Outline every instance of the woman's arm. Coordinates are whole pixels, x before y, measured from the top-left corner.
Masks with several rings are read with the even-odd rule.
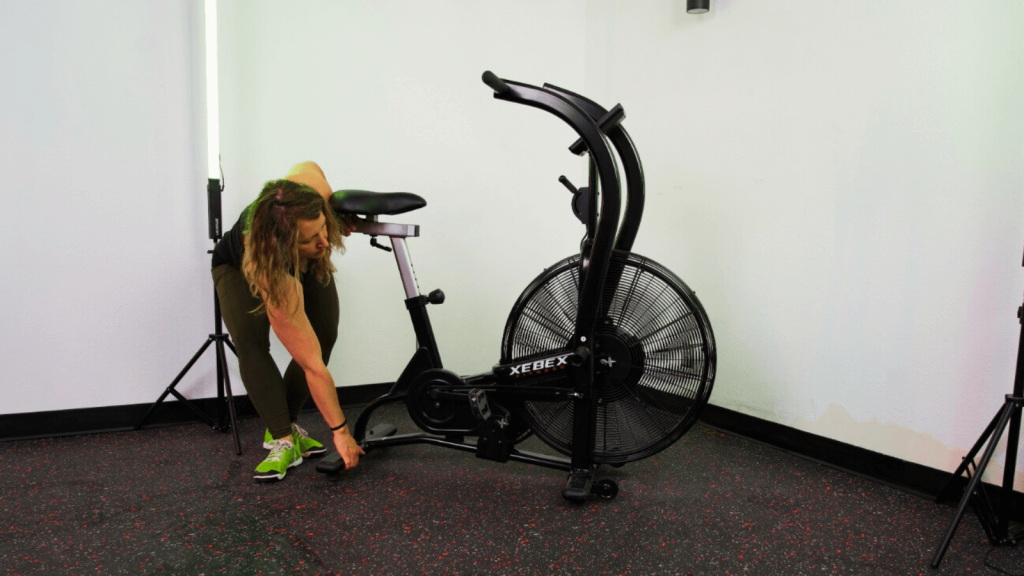
[[[297,363],[304,371],[310,392],[316,405],[330,427],[336,426],[346,421],[339,402],[333,378],[322,359],[322,352],[319,342],[305,313],[301,286],[296,278],[290,278],[286,285],[280,308],[275,308],[264,298],[270,323],[279,339]],[[334,444],[345,463],[347,469],[358,465],[359,455],[364,453],[351,435],[347,425],[334,432]]]
[[[310,186],[329,201],[333,194],[333,190],[328,183],[323,172],[317,163],[310,161],[306,161],[297,164],[293,166],[285,177],[285,179]],[[342,224],[342,236],[349,236],[354,228],[354,216],[346,215],[340,215],[339,219]]]
[[[323,172],[315,162],[307,161],[294,165],[285,177],[285,179],[310,186],[323,196],[329,200],[333,192]]]

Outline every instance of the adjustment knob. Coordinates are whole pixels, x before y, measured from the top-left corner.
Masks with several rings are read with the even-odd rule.
[[[436,289],[428,294],[427,299],[428,303],[438,305],[444,303],[445,299],[445,295],[442,290]]]

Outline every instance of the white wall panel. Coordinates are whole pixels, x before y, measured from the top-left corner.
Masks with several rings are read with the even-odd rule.
[[[930,466],[952,470],[1012,389],[1019,326],[1015,316],[1024,280],[1020,266],[1024,239],[1024,110],[1018,101],[1024,82],[1018,56],[1024,48],[1024,5],[1011,1],[976,4],[906,1],[886,4],[791,1],[744,2],[715,0],[706,16],[687,15],[682,1],[632,2],[588,1],[587,90],[600,100],[625,104],[628,126],[644,159],[649,192],[647,218],[634,248],[672,268],[698,292],[710,315],[719,344],[719,374],[711,403]]]
[[[89,2],[49,1],[4,3],[0,57],[0,176],[5,207],[0,211],[0,287],[4,318],[0,346],[0,363],[4,368],[0,414],[137,403],[154,400],[212,330],[212,291],[208,268],[202,139],[202,87],[195,73],[201,70],[201,9],[191,2],[149,2],[108,0]],[[207,363],[198,365],[179,389],[191,395],[211,394],[212,355]]]
[[[446,365],[462,373],[484,371],[497,359],[501,328],[515,296],[545,266],[574,250],[580,234],[557,175],[583,181],[584,165],[564,150],[574,137],[564,125],[540,112],[493,100],[478,78],[483,70],[530,83],[552,82],[627,109],[627,126],[644,160],[648,185],[647,213],[635,249],[672,269],[695,289],[710,314],[721,352],[714,404],[927,465],[951,470],[1011,389],[1016,352],[1024,241],[1024,113],[1020,107],[1023,4],[1009,0],[975,5],[907,0],[888,4],[715,0],[707,16],[687,15],[682,0],[523,2],[282,2],[220,1],[221,138],[226,184],[223,212],[229,225],[264,183],[300,160],[318,160],[335,188],[415,191],[429,200],[427,209],[394,219],[422,224],[423,237],[409,241],[422,289],[444,288],[450,300],[431,310]],[[4,5],[5,26],[0,64],[0,173],[5,183],[0,221],[4,306],[2,414],[152,401],[211,330],[204,182],[201,6],[197,3],[48,1]],[[357,237],[338,260],[342,332],[330,368],[341,386],[396,378],[414,345],[392,259]],[[180,386],[190,396],[213,394],[211,355]]]
[[[556,179],[563,173],[582,185],[584,162],[566,151],[576,135],[556,118],[536,110],[495,100],[480,78],[484,70],[533,84],[547,82],[583,89],[585,11],[583,1],[505,3],[409,0],[381,3],[341,2],[290,3],[241,1],[220,3],[222,155],[226,177],[225,214],[237,215],[267,181],[281,177],[295,161],[317,160],[334,188],[416,192],[428,201],[427,208],[391,220],[421,224],[423,236],[408,242],[423,293],[441,287],[449,300],[430,311],[445,366],[461,373],[486,372],[499,359],[501,331],[514,299],[543,268],[576,250],[583,230],[569,210],[570,195]],[[353,236],[346,255],[335,258],[341,301],[341,330],[329,367],[340,386],[395,381],[416,346],[393,257],[370,247],[366,236]],[[274,355],[283,366],[287,352],[275,342]]]

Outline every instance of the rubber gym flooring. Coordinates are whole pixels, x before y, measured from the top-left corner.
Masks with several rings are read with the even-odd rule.
[[[939,570],[928,565],[954,511],[950,507],[698,424],[675,445],[653,457],[604,473],[621,484],[617,499],[576,505],[561,499],[564,473],[539,467],[481,461],[470,454],[429,446],[395,447],[373,452],[335,484],[316,473],[313,459],[292,470],[284,481],[269,485],[253,483],[250,472],[263,457],[261,424],[257,418],[240,421],[244,455],[235,456],[231,437],[197,424],[130,432],[0,443],[0,574],[328,574],[445,575],[505,574],[762,575],[829,574],[876,575],[943,574],[1000,574],[984,561],[1010,573],[1024,573],[1024,549],[989,547],[977,518],[968,511]],[[403,433],[416,430],[399,406],[378,410]],[[307,413],[303,422],[314,437],[327,438],[326,426],[316,413]],[[533,437],[520,447],[533,451],[550,451]],[[348,418],[356,418],[359,408],[348,408]]]

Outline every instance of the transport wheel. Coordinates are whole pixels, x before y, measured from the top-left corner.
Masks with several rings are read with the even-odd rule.
[[[615,481],[606,478],[595,482],[592,487],[592,493],[602,500],[612,500],[618,495],[619,491],[618,485]]]

